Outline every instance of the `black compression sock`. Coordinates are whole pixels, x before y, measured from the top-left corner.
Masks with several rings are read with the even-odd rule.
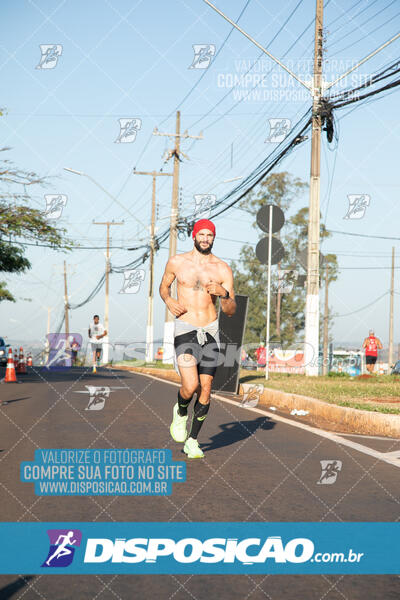
[[[178,412],[179,416],[187,416],[188,407],[191,401],[193,396],[191,398],[187,399],[182,398],[182,397],[179,391],[178,392]]]
[[[194,412],[192,421],[191,430],[189,436],[194,439],[197,439],[198,434],[210,408],[210,403],[206,404],[201,404],[197,398],[194,408]]]

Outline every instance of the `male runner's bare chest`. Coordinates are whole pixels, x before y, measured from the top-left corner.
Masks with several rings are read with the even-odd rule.
[[[177,271],[176,276],[178,284],[184,287],[199,290],[203,289],[205,285],[211,281],[217,283],[221,283],[221,277],[220,270],[217,264],[197,265],[190,261],[184,261],[181,266]]]

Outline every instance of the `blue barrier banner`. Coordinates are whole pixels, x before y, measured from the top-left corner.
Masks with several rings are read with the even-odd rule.
[[[118,523],[114,522],[36,523],[0,523],[0,573],[5,574],[245,574],[400,574],[400,523],[375,522],[353,523],[336,522],[332,523],[310,522],[280,523],[258,522],[240,523],[218,522],[158,522]]]

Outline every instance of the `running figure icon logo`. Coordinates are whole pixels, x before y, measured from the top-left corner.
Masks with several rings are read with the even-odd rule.
[[[66,567],[71,564],[75,553],[75,548],[80,546],[82,538],[82,532],[79,530],[56,529],[52,530],[47,530],[50,542],[50,547],[47,557],[41,567]]]
[[[241,403],[244,406],[252,407],[256,407],[260,400],[261,396],[264,391],[264,386],[261,384],[242,384],[243,391],[243,395]]]
[[[133,294],[137,293],[140,289],[141,283],[145,278],[145,269],[132,269],[123,272],[124,278],[123,285],[119,293],[122,294]]]
[[[195,204],[195,208],[193,216],[194,220],[204,219],[208,219],[210,216],[212,207],[216,204],[216,195],[212,194],[195,194],[194,196]]]
[[[207,69],[211,62],[211,61],[215,54],[216,50],[216,46],[213,44],[193,44],[194,57],[192,63],[189,67],[189,69]]]
[[[44,196],[46,203],[46,207],[44,215],[47,219],[51,219],[55,220],[61,217],[63,209],[66,205],[67,201],[67,196],[63,194],[53,195],[49,194],[45,194]]]
[[[269,120],[269,125],[270,129],[269,136],[266,138],[264,143],[281,143],[287,136],[290,132],[291,128],[291,120],[286,118],[273,118]]]
[[[332,484],[336,482],[338,474],[342,468],[342,461],[338,460],[322,460],[320,461],[322,472],[320,478],[317,482],[317,484]]]
[[[41,57],[36,69],[52,69],[57,66],[58,60],[61,55],[63,50],[63,46],[59,44],[41,44],[40,47]]]
[[[120,131],[115,143],[133,143],[136,139],[137,133],[141,128],[142,124],[142,120],[139,118],[119,118]]]
[[[371,196],[368,194],[349,194],[347,196],[349,203],[348,211],[347,212],[343,219],[361,219],[364,217],[366,210],[370,205]]]

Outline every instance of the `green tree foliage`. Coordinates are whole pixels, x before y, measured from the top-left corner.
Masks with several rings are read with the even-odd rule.
[[[254,216],[254,226],[257,231],[254,242],[267,235],[256,226],[256,215],[260,207],[271,202],[279,206],[285,213],[286,223],[278,234],[285,248],[285,257],[279,265],[280,270],[297,270],[301,275],[306,272],[300,267],[296,258],[297,253],[307,248],[308,218],[308,207],[300,208],[290,219],[287,214],[294,203],[302,198],[308,186],[299,179],[286,172],[270,175],[242,201],[240,207]],[[255,255],[255,246],[247,244],[241,248],[239,261],[233,261],[231,265],[235,280],[235,293],[249,296],[249,306],[244,343],[257,343],[261,340],[265,340],[266,330],[267,282],[267,266],[260,263]],[[272,280],[270,342],[279,342],[285,349],[301,341],[305,323],[304,311],[306,291],[304,287],[299,287],[295,284],[291,293],[280,293],[280,336],[276,329],[278,297],[277,288],[277,278],[278,266],[273,266],[272,271]],[[326,256],[329,261],[329,280],[334,281],[337,277],[337,261],[335,255],[331,254]],[[330,235],[321,224],[321,242]]]
[[[66,237],[66,230],[62,228],[57,228],[48,222],[43,211],[30,207],[31,198],[28,191],[32,185],[44,186],[47,182],[45,178],[40,177],[33,172],[30,172],[17,168],[9,159],[5,158],[0,161],[0,273],[23,273],[31,268],[31,263],[25,255],[25,247],[18,242],[24,241],[37,242],[50,245],[55,249],[71,249],[74,243]],[[12,294],[8,289],[5,281],[0,281],[0,300],[16,301]],[[10,148],[0,148],[0,152],[6,152]]]

